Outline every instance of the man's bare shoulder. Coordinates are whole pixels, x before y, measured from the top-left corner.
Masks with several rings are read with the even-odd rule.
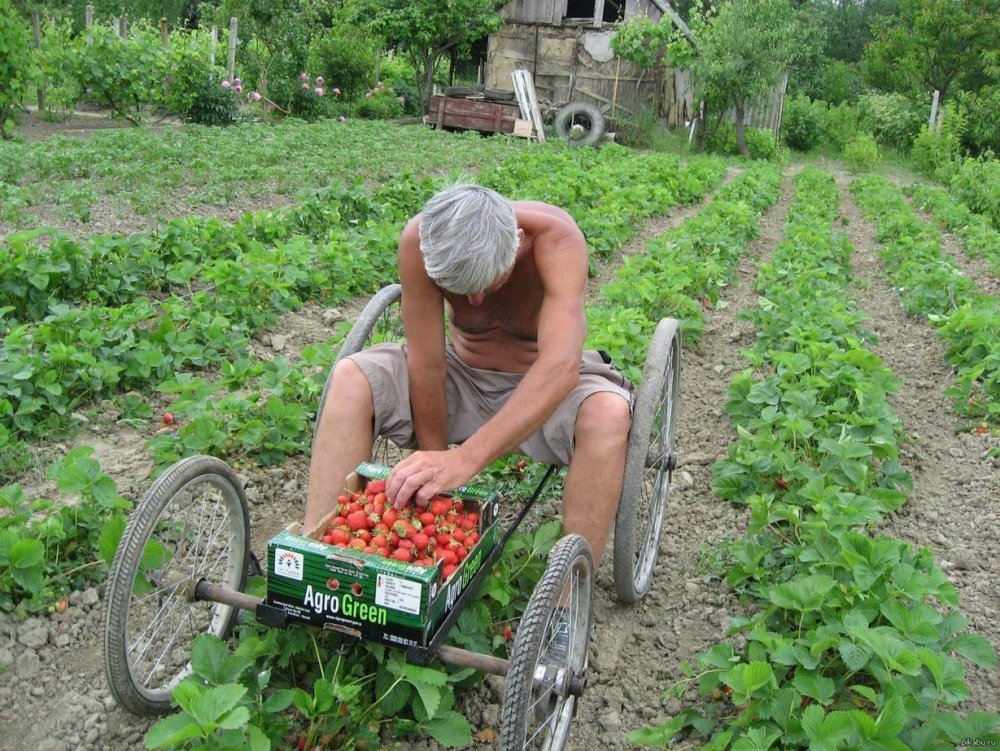
[[[565,210],[557,206],[539,201],[520,200],[510,202],[520,223],[533,220],[541,224],[556,222],[576,228],[576,223],[572,216]]]

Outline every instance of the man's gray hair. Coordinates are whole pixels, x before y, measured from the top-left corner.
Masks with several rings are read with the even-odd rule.
[[[428,201],[421,215],[419,227],[420,248],[428,276],[442,288],[455,294],[468,295],[484,292],[513,266],[519,238],[515,213],[510,203],[498,193],[488,188],[469,184],[456,184],[437,193]]]

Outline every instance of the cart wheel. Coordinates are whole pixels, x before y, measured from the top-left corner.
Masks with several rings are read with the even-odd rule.
[[[564,536],[551,552],[546,570],[534,591],[519,625],[513,647],[505,685],[499,742],[500,751],[518,751],[535,748],[557,751],[565,746],[575,709],[576,695],[570,693],[571,684],[582,679],[586,666],[592,616],[592,597],[594,582],[593,558],[589,545],[581,535]],[[561,631],[566,637],[564,649],[559,648],[556,638]]]
[[[362,311],[343,343],[335,361],[334,365],[344,358],[376,344],[389,342],[402,343],[405,339],[400,308],[401,284],[392,284],[384,287],[373,296]],[[377,436],[374,442],[372,452],[372,462],[386,464],[394,464],[390,452],[398,452],[389,439],[383,436]],[[319,423],[332,380],[333,370],[332,367],[323,390],[317,414],[314,441],[319,427]]]
[[[646,359],[634,409],[628,444],[622,491],[616,518],[614,541],[614,581],[617,598],[631,604],[642,598],[649,588],[658,552],[664,512],[670,492],[671,473],[675,466],[674,443],[677,414],[680,371],[681,339],[679,322],[675,319],[662,319],[656,328]]]
[[[557,111],[554,121],[554,126],[558,136],[573,146],[591,146],[597,144],[605,134],[606,128],[605,118],[597,107],[587,102],[570,102]]]
[[[232,468],[214,457],[196,456],[178,461],[155,481],[130,516],[117,551],[108,580],[104,616],[104,664],[113,696],[124,709],[142,716],[170,711],[172,689],[191,672],[190,658],[195,637],[203,632],[227,637],[238,613],[235,607],[193,599],[193,588],[201,578],[240,592],[245,584],[249,558],[250,529],[248,512],[241,484]]]

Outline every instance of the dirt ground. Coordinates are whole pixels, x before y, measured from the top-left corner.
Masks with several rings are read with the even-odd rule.
[[[652,589],[640,605],[623,606],[614,599],[609,555],[598,573],[588,686],[574,722],[568,748],[578,751],[627,749],[624,733],[663,720],[690,699],[664,698],[662,693],[681,677],[680,662],[692,663],[703,650],[725,637],[730,619],[741,610],[723,583],[707,574],[705,555],[720,539],[743,535],[747,515],[711,494],[711,464],[723,455],[735,432],[722,410],[726,385],[745,365],[738,352],[753,343],[753,328],[738,315],[757,303],[751,286],[759,262],[767,259],[782,235],[792,194],[793,165],[788,167],[780,200],[761,220],[761,232],[739,267],[739,282],[725,290],[722,303],[710,312],[702,343],[683,352],[677,470]],[[879,339],[875,351],[904,384],[892,401],[904,424],[915,486],[909,502],[887,522],[884,532],[929,548],[959,590],[962,611],[971,618],[971,627],[1000,649],[1000,463],[988,453],[999,445],[996,436],[963,432],[945,394],[952,375],[943,358],[944,346],[928,323],[906,316],[893,289],[882,280],[873,227],[864,220],[847,190],[849,176],[835,171],[841,190],[841,211],[856,252],[853,262],[857,307],[866,312]],[[138,749],[149,722],[131,717],[116,706],[106,687],[101,658],[101,588],[75,593],[67,613],[21,622],[0,615],[0,664],[11,664],[0,676],[0,750]],[[306,485],[306,459],[297,457],[282,466],[245,475],[258,556],[271,535],[301,513]],[[151,463],[142,444],[149,437],[133,429],[95,425],[81,440],[96,447],[96,456],[129,498],[140,495]],[[475,731],[498,727],[503,680],[489,677],[481,688],[459,700]],[[307,309],[284,318],[276,330],[291,351],[331,335],[321,309]],[[962,711],[1000,709],[1000,675],[969,668],[971,694]],[[644,243],[698,210],[700,204],[651,221],[621,254],[641,252]],[[996,281],[963,259],[955,243],[946,246],[986,288],[996,290]],[[590,297],[621,262],[620,256],[597,272]],[[430,751],[437,745],[421,740],[405,747]],[[360,301],[342,311],[349,319],[360,309]],[[541,511],[558,513],[553,501]]]

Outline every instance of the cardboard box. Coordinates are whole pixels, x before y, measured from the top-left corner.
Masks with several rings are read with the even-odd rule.
[[[267,604],[284,612],[290,620],[339,631],[355,637],[396,646],[426,646],[464,588],[480,569],[499,539],[498,525],[499,499],[495,492],[472,486],[466,486],[445,495],[463,500],[466,510],[479,512],[479,540],[449,579],[445,582],[440,565],[432,567],[404,562],[322,543],[319,538],[337,512],[332,512],[313,529],[303,533],[299,524],[293,524],[270,540],[268,548]],[[347,479],[347,489],[360,492],[370,479],[385,479],[391,470],[387,466],[364,463]]]

